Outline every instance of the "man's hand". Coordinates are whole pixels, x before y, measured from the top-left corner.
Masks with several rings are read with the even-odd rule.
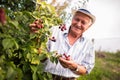
[[[78,64],[73,61],[70,57],[71,56],[67,56],[64,54],[62,54],[66,57],[59,57],[59,60],[61,64],[63,67],[68,68],[72,70],[76,69]]]
[[[82,75],[86,74],[86,68],[85,67],[74,62],[70,57],[69,55],[69,57],[67,56],[65,57],[59,57],[59,60],[61,64],[64,68],[68,68],[73,71],[75,72],[73,73],[79,74],[77,75]],[[78,71],[74,71],[78,68],[79,65],[79,70]]]

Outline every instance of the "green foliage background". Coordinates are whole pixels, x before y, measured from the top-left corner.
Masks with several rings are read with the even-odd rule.
[[[14,1],[8,0],[2,0],[0,3],[2,3],[0,6],[5,9],[6,15],[6,22],[5,24],[1,24],[0,22],[0,80],[49,80],[51,79],[51,75],[43,72],[44,66],[44,65],[42,62],[42,60],[46,58],[51,58],[54,62],[54,59],[56,58],[52,57],[52,53],[48,53],[47,50],[46,43],[50,36],[50,31],[48,30],[52,27],[50,26],[58,25],[63,22],[62,21],[60,18],[58,18],[54,7],[44,2],[39,2],[39,5],[37,6],[30,1],[32,0],[12,0]],[[36,19],[42,19],[44,27],[44,28],[37,30],[40,32],[36,33],[31,33],[30,31],[29,24],[33,22]],[[30,7],[28,6],[29,4],[30,2]],[[40,49],[41,51],[39,52],[38,50]]]
[[[34,11],[35,7],[35,3],[32,1],[36,1],[34,0],[0,0],[0,7],[3,7],[10,10],[15,11]]]

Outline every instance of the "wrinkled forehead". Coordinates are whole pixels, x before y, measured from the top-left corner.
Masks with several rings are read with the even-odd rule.
[[[92,20],[89,16],[85,14],[80,12],[76,12],[74,15],[74,17],[77,16],[82,16],[88,18]]]
[[[92,22],[92,19],[88,16],[85,14],[78,12],[76,12],[73,17],[74,18],[79,17],[77,18],[81,17],[85,19],[85,21],[87,21],[91,26]]]

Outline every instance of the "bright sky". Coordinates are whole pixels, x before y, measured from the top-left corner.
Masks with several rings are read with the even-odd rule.
[[[88,8],[91,12],[91,13],[95,14],[96,18],[96,21],[94,25],[92,25],[92,27],[84,34],[87,34],[87,36],[95,38],[120,38],[120,8],[119,10],[120,6],[120,0],[90,0],[88,4]]]

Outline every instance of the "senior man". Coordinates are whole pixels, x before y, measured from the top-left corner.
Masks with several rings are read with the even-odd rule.
[[[72,19],[70,26],[62,25],[58,27],[57,26],[52,28],[51,30],[52,32],[52,38],[54,38],[54,40],[50,39],[47,44],[48,46],[48,52],[57,51],[58,55],[59,54],[63,56],[58,58],[59,62],[57,64],[50,61],[50,59],[47,59],[45,62],[45,72],[48,72],[52,74],[53,76],[53,80],[74,80],[81,75],[87,74],[90,73],[94,66],[95,62],[95,58],[94,47],[91,40],[87,39],[83,34],[95,21],[95,16],[90,13],[91,12],[86,9],[78,9],[75,13]]]

